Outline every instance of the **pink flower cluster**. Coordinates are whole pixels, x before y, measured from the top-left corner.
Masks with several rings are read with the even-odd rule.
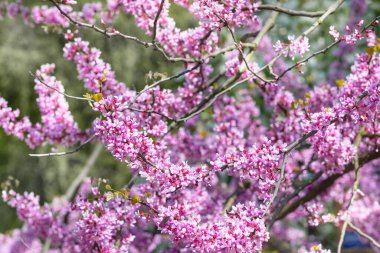
[[[41,249],[43,245],[39,244],[37,240],[49,240],[52,246],[51,252],[56,252],[55,250],[61,249],[65,252],[91,252],[94,248],[101,252],[125,252],[133,241],[135,237],[131,234],[130,229],[133,229],[137,214],[135,207],[127,204],[125,200],[121,199],[115,199],[108,202],[105,201],[105,196],[99,194],[94,187],[93,193],[97,200],[89,202],[86,195],[78,197],[71,206],[63,199],[56,199],[56,203],[51,206],[47,204],[40,206],[39,201],[39,197],[31,193],[17,194],[13,191],[3,191],[3,200],[16,209],[19,219],[23,221],[27,226],[20,231],[21,234],[17,240],[11,241],[10,238],[6,240],[10,252],[16,251],[23,252],[28,249],[35,250]],[[21,243],[27,235],[24,234],[29,234],[27,241],[22,244]]]
[[[41,122],[33,125],[27,116],[19,120],[20,112],[9,107],[6,101],[0,97],[0,112],[1,118],[0,125],[8,135],[13,135],[20,139],[25,141],[32,148],[45,144],[60,144],[68,146],[83,140],[87,136],[78,127],[74,119],[69,110],[69,107],[64,95],[64,89],[61,83],[55,79],[55,77],[51,75],[55,68],[54,64],[47,64],[42,66],[36,73],[35,86],[35,90],[38,95],[37,101],[41,114]]]
[[[293,61],[298,54],[302,58],[304,54],[304,53],[308,52],[310,49],[309,41],[307,37],[301,37],[296,39],[294,35],[289,35],[288,37],[289,43],[283,43],[279,41],[278,40],[274,46],[275,51],[277,52],[281,52],[284,56],[289,56]]]

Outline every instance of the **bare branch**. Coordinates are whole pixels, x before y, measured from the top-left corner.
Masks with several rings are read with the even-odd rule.
[[[234,33],[226,20],[218,16],[220,15],[216,14],[215,14],[219,19],[225,23],[225,25],[229,31],[233,40],[235,44],[236,49],[238,50],[242,58],[245,65],[245,67],[248,71],[252,73],[252,75],[259,79],[265,83],[269,82],[268,81],[264,79],[253,71],[250,67],[247,60],[244,55],[244,52],[242,51],[240,43],[236,40],[236,35],[235,37]],[[240,72],[244,72],[244,69],[240,71]]]
[[[54,6],[58,9],[60,13],[64,16],[72,23],[78,26],[95,30],[95,31],[104,35],[109,38],[113,36],[119,36],[125,39],[134,41],[137,43],[142,45],[146,47],[149,47],[153,45],[152,43],[145,42],[141,40],[136,37],[126,35],[119,32],[107,32],[107,30],[106,29],[102,29],[93,24],[86,23],[82,22],[76,20],[71,17],[67,13],[63,11],[59,4],[54,0],[50,0]]]
[[[95,139],[96,136],[94,135],[77,147],[75,149],[67,151],[54,153],[35,154],[29,154],[29,156],[36,157],[56,156],[62,156],[75,153],[79,151],[80,150],[94,139]]]
[[[49,85],[40,78],[39,76],[35,75],[31,72],[29,73],[34,77],[40,82],[47,87],[59,93],[60,94],[64,95],[66,97],[73,99],[80,100],[93,101],[93,100],[88,98],[82,97],[80,97],[72,96],[60,91],[54,87],[53,87]]]
[[[306,62],[307,62],[312,58],[321,54],[325,54],[328,50],[341,42],[341,40],[339,40],[332,43],[325,48],[316,52],[302,60],[296,62],[295,64],[288,68],[279,75],[277,76],[275,80],[276,82],[280,80],[286,73],[295,68]]]
[[[302,184],[302,185],[295,189],[293,193],[288,196],[287,196],[280,201],[274,208],[275,212],[271,215],[272,217],[269,224],[268,225],[268,231],[271,228],[276,220],[277,219],[275,219],[287,203],[292,199],[297,196],[300,192],[313,183],[321,177],[323,173],[322,172],[318,172],[309,179],[305,180]]]
[[[380,243],[379,243],[373,238],[369,235],[364,232],[359,228],[355,226],[352,222],[348,222],[348,225],[356,232],[363,237],[368,240],[375,246],[380,249]]]
[[[318,17],[322,16],[324,12],[322,11],[311,12],[305,11],[301,11],[293,10],[277,6],[273,5],[267,5],[263,4],[257,7],[260,10],[269,10],[286,14],[292,16],[300,16],[312,18]]]
[[[350,216],[351,208],[353,204],[356,197],[359,186],[359,170],[360,168],[358,151],[357,151],[354,158],[354,165],[355,179],[354,183],[352,187],[352,193],[346,211],[346,217],[342,227],[342,231],[341,232],[337,250],[338,253],[341,253],[341,251],[345,234],[348,224],[350,220]],[[357,150],[359,150],[359,146],[362,139],[362,133],[364,132],[364,128],[361,128],[355,139],[354,144],[356,146]]]
[[[276,184],[275,189],[271,198],[266,207],[263,217],[267,216],[268,215],[270,211],[270,207],[271,207],[274,201],[278,194],[279,190],[279,189],[284,178],[285,168],[287,160],[287,156],[288,156],[291,150],[285,153],[284,152],[282,163],[280,172],[280,176]]]
[[[309,138],[314,135],[319,131],[316,130],[314,130],[304,135],[299,139],[295,141],[286,147],[284,152],[287,153],[288,153],[302,143]]]
[[[172,118],[168,116],[167,116],[162,113],[152,110],[141,110],[137,108],[130,107],[126,107],[126,109],[131,111],[143,113],[152,114],[156,114],[164,118],[169,121],[174,121],[176,120]]]
[[[150,85],[145,86],[143,89],[144,90],[139,91],[130,103],[128,103],[128,107],[129,106],[136,102],[136,101],[142,94],[151,89],[163,83],[171,80],[176,79],[194,70],[200,66],[202,64],[198,63],[192,67],[181,72],[177,74],[160,80]]]
[[[373,134],[365,134],[364,133],[363,138],[376,138],[380,137],[380,133],[375,133]]]
[[[283,209],[281,211],[277,217],[274,217],[275,220],[280,220],[284,218],[295,210],[301,205],[306,203],[310,201],[326,190],[335,183],[335,181],[342,177],[344,175],[354,170],[354,166],[352,163],[347,165],[344,171],[340,174],[334,174],[328,177],[320,182],[303,196],[297,199],[289,204]],[[359,164],[362,165],[375,159],[380,158],[380,152],[375,151],[363,156],[359,158]]]
[[[313,130],[308,133],[304,135],[299,139],[288,145],[283,151],[284,155],[284,159],[286,158],[285,155],[289,154],[290,152],[306,140],[317,133],[319,131],[317,130]],[[368,91],[365,91],[362,93],[357,97],[355,105],[352,108],[352,109],[356,107],[359,102],[365,97],[368,95]],[[338,120],[339,119],[335,118],[331,120],[329,125],[336,123]],[[298,205],[295,207],[293,206],[292,208],[297,208],[299,205],[305,203],[302,201],[296,204]],[[272,220],[268,227],[270,227],[272,226],[274,221]],[[313,182],[320,177],[318,175],[315,180],[311,181]],[[276,215],[278,212],[280,211],[276,211]],[[284,160],[283,161],[283,166],[284,164]],[[291,211],[296,210],[294,209]],[[282,168],[281,171],[282,173]],[[335,181],[334,179],[333,182]],[[277,184],[276,187],[277,189]]]
[[[159,17],[162,11],[165,0],[162,0],[159,7],[157,14],[154,20],[153,34],[152,37],[152,43],[155,43],[157,29],[157,25]]]

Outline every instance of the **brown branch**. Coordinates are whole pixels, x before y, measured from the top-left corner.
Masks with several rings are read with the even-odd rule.
[[[364,133],[363,138],[376,138],[380,137],[380,133],[375,133],[373,134],[365,134]]]
[[[295,210],[300,206],[312,200],[320,194],[325,191],[335,183],[335,181],[342,177],[344,175],[354,170],[354,164],[351,163],[345,167],[345,170],[340,174],[335,174],[330,176],[322,181],[302,197],[300,197],[288,205],[280,212],[278,216],[273,219],[280,220],[284,218]],[[359,165],[363,165],[367,163],[380,157],[380,152],[375,151],[363,156],[359,158]]]
[[[272,196],[270,200],[266,206],[266,208],[264,212],[263,217],[265,217],[268,215],[269,215],[270,208],[272,205],[278,194],[279,190],[279,189],[284,178],[285,168],[288,156],[291,151],[291,150],[284,153],[282,163],[280,172],[280,176],[275,186],[275,189]]]
[[[189,73],[197,68],[202,64],[199,63],[197,64],[196,64],[192,67],[181,72],[177,74],[160,80],[150,85],[145,86],[142,91],[137,92],[136,96],[134,97],[132,101],[128,103],[128,107],[134,103],[135,103],[138,98],[144,93],[149,90],[163,83],[171,80],[176,79],[188,73]]]
[[[153,32],[152,39],[152,43],[154,44],[155,42],[157,29],[157,25],[159,17],[162,11],[165,0],[162,0],[159,7],[157,14],[154,20]]]
[[[139,44],[144,45],[142,46],[149,47],[153,45],[153,44],[141,40],[136,37],[131,36],[118,32],[107,32],[107,30],[106,29],[102,29],[97,26],[96,25],[83,22],[76,20],[71,17],[67,13],[63,11],[59,4],[54,0],[50,0],[51,3],[58,9],[61,14],[65,17],[72,23],[78,26],[90,29],[92,29],[99,33],[104,35],[109,38],[113,36],[119,36],[125,39],[134,41]]]
[[[234,42],[235,46],[239,53],[245,65],[245,67],[248,71],[252,73],[252,75],[259,79],[265,83],[269,82],[268,81],[264,79],[254,72],[250,67],[247,60],[244,55],[244,53],[241,48],[240,42],[238,42],[235,35],[227,21],[221,17],[216,13],[214,13],[227,28]],[[244,70],[243,70],[239,72],[244,72]]]
[[[36,157],[56,156],[62,156],[75,153],[79,151],[80,150],[94,139],[97,136],[93,135],[83,143],[77,147],[72,150],[61,152],[52,153],[36,154],[29,154],[29,156]]]
[[[267,5],[263,4],[257,7],[260,10],[269,10],[286,14],[292,16],[299,16],[313,18],[322,16],[324,12],[322,11],[311,12],[305,11],[301,11],[293,10],[277,6],[273,5]]]
[[[340,253],[342,248],[343,242],[348,224],[350,220],[350,216],[351,208],[353,204],[356,197],[359,186],[359,175],[360,170],[359,157],[358,151],[359,153],[359,146],[362,139],[362,135],[364,132],[364,128],[361,128],[355,139],[354,143],[355,147],[356,145],[357,151],[354,158],[354,165],[355,179],[352,188],[351,198],[350,198],[346,211],[346,217],[342,227],[342,232],[341,230],[340,238],[338,244],[337,252]]]
[[[330,49],[341,42],[341,38],[340,40],[334,42],[329,45],[325,48],[316,52],[304,59],[296,62],[295,64],[289,67],[279,75],[276,77],[275,81],[278,82],[286,73],[295,68],[306,62],[307,62],[312,58],[321,54],[324,54]]]
[[[348,225],[356,232],[364,238],[368,240],[375,246],[380,249],[380,243],[378,242],[373,238],[369,235],[364,232],[359,228],[355,226],[352,222],[349,222]]]
[[[164,118],[168,121],[174,121],[176,120],[172,118],[166,115],[165,115],[162,113],[152,110],[143,110],[136,108],[130,107],[126,107],[125,109],[136,112],[151,114],[155,114],[160,116]]]
[[[157,43],[154,43],[154,44],[150,46],[152,46],[163,55],[166,60],[173,63],[176,62],[192,63],[196,62],[200,62],[199,60],[190,58],[175,57],[171,57],[166,53],[164,49],[160,47]]]
[[[303,190],[308,186],[312,184],[316,181],[322,176],[323,172],[318,172],[318,173],[314,175],[309,179],[305,180],[302,184],[302,185],[295,189],[293,193],[286,197],[281,200],[274,208],[275,212],[271,215],[272,217],[268,225],[268,231],[272,227],[275,221],[276,220],[272,218],[275,217],[277,217],[284,207],[289,201],[295,197]]]
[[[29,73],[34,77],[40,82],[47,87],[51,89],[68,98],[79,100],[92,101],[94,100],[87,98],[83,97],[79,97],[66,94],[66,93],[61,91],[56,88],[49,85],[45,82],[39,76],[35,75],[31,72]]]
[[[319,131],[317,130],[313,130],[308,133],[304,135],[299,139],[290,144],[283,150],[284,154],[288,154],[299,145],[309,138],[316,134]],[[367,90],[363,92],[357,97],[355,104],[351,109],[354,109],[362,99],[368,95],[368,91]],[[338,120],[338,118],[335,118],[330,121],[329,125],[336,123]],[[277,221],[277,217],[275,217],[275,219],[270,222],[268,227],[270,228],[273,224],[276,219]],[[321,176],[317,176],[315,180],[311,181],[313,182]],[[277,209],[276,214],[280,212]],[[303,186],[305,187],[301,187],[301,188],[305,188],[307,185]],[[345,117],[349,114],[347,114],[343,117]],[[281,212],[280,215],[278,216],[281,216]],[[334,179],[333,183],[335,181]],[[298,204],[297,208],[299,206]],[[283,208],[282,206],[281,209]]]

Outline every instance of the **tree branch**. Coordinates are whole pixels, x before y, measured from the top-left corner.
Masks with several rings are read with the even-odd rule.
[[[157,14],[154,20],[153,32],[152,39],[152,43],[154,44],[155,42],[157,29],[157,25],[159,17],[162,11],[165,0],[162,0],[159,7]]]
[[[276,184],[275,189],[271,198],[266,207],[263,217],[266,217],[268,214],[269,216],[270,208],[272,205],[278,194],[279,190],[279,189],[284,178],[285,168],[288,156],[291,151],[291,150],[289,151],[284,153],[282,163],[280,172],[280,176]]]
[[[267,5],[263,4],[257,7],[260,10],[269,10],[286,14],[292,16],[300,16],[312,18],[318,17],[322,16],[324,12],[322,11],[311,12],[305,11],[301,11],[293,10],[289,9],[274,5]]]
[[[373,238],[369,235],[364,232],[359,228],[355,226],[352,222],[348,222],[348,225],[356,232],[363,237],[368,240],[375,246],[380,249],[380,243],[379,243]]]
[[[338,253],[341,253],[341,251],[345,234],[348,224],[350,220],[350,211],[356,197],[359,186],[359,175],[360,170],[359,157],[358,153],[359,151],[359,146],[362,139],[362,135],[364,131],[364,128],[361,128],[358,133],[356,139],[355,137],[354,145],[356,146],[357,150],[357,151],[354,158],[354,166],[355,178],[354,183],[352,187],[352,193],[346,211],[346,217],[342,227],[342,231],[341,232],[337,250]]]
[[[66,93],[59,90],[49,85],[40,78],[39,76],[35,75],[31,72],[29,73],[34,77],[40,82],[47,87],[59,93],[60,94],[61,94],[68,98],[79,100],[94,101],[91,99],[83,97],[79,97],[66,94]]]
[[[280,212],[278,216],[273,219],[280,220],[284,218],[295,210],[300,206],[310,201],[326,190],[334,184],[336,180],[340,178],[344,175],[354,170],[354,164],[351,163],[345,167],[345,170],[340,174],[334,174],[323,180],[319,183],[302,197],[300,197],[288,205]],[[359,158],[359,163],[361,166],[367,163],[380,157],[380,153],[376,151]]]
[[[77,147],[72,150],[61,152],[52,153],[36,154],[29,154],[29,156],[36,157],[56,156],[62,156],[75,153],[79,151],[80,150],[94,139],[97,136],[93,135],[83,143]]]

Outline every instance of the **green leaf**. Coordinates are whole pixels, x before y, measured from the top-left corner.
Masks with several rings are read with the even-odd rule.
[[[140,202],[140,197],[138,196],[132,196],[131,199],[132,205],[135,205]]]

